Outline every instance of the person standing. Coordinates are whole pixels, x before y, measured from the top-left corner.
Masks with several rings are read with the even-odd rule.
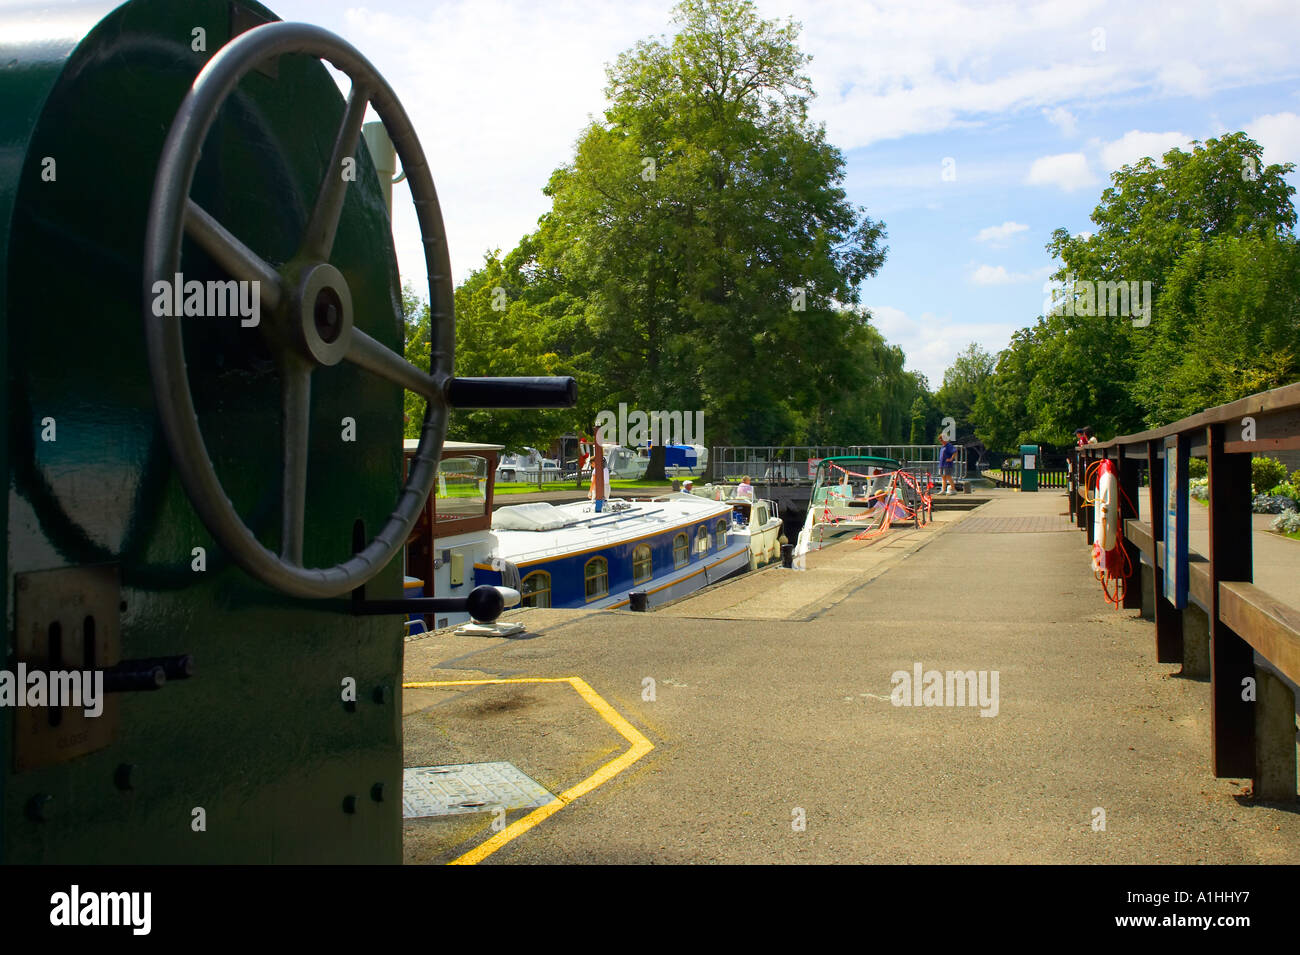
[[[754,490],[752,485],[750,476],[746,475],[742,477],[741,482],[736,489],[736,495],[739,497],[744,497],[752,500],[754,496]]]
[[[947,495],[954,493],[955,488],[954,473],[954,461],[956,453],[956,446],[945,434],[942,438],[942,446],[939,452],[938,463],[942,486],[941,493]]]
[[[589,492],[589,499],[593,501],[595,512],[599,513],[603,511],[604,503],[610,494],[610,469],[602,447],[597,443],[592,475],[591,486]]]

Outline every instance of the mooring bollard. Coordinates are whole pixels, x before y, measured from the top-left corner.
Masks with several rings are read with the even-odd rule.
[[[794,548],[792,544],[786,543],[781,546],[781,554],[782,566],[787,569],[791,569],[793,565],[793,552]]]
[[[642,591],[634,591],[629,593],[629,606],[630,610],[638,612],[646,612],[648,609],[648,592]]]

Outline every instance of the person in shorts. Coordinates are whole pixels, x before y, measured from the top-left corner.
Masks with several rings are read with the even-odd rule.
[[[941,493],[947,495],[954,493],[955,489],[954,472],[954,464],[957,448],[950,439],[943,435],[938,460],[938,467],[942,485]]]

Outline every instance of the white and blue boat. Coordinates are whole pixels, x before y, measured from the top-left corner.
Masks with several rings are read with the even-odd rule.
[[[634,594],[643,594],[647,608],[667,603],[750,567],[749,539],[733,533],[732,506],[686,493],[673,493],[651,500],[608,500],[599,512],[591,500],[562,504],[528,503],[491,509],[498,446],[446,442],[435,492],[430,497],[427,517],[418,526],[407,552],[407,577],[427,583],[408,592],[412,596],[460,596],[483,584],[512,587],[521,593],[523,607],[614,609],[629,607]],[[441,615],[431,624],[438,628],[466,622],[467,615]]]

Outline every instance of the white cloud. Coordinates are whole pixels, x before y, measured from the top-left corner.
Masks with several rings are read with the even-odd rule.
[[[1042,157],[1033,161],[1026,182],[1032,185],[1053,185],[1067,192],[1093,185],[1096,181],[1089,167],[1086,156],[1080,152],[1075,152]]]
[[[986,350],[995,355],[1006,346],[1014,332],[1027,322],[957,322],[950,316],[925,312],[913,319],[905,310],[893,306],[879,305],[869,307],[873,323],[891,345],[901,346],[906,356],[906,368],[924,373],[932,389],[940,385],[945,372],[959,352],[972,342],[977,342]]]
[[[996,266],[981,264],[971,272],[971,280],[974,284],[988,286],[1016,284],[1035,281],[1051,273],[1053,267],[1047,266],[1026,273],[1012,272],[1008,271],[1005,266]]]
[[[983,0],[916,0],[907,4],[844,4],[839,0],[757,0],[762,16],[802,22],[801,48],[814,57],[808,69],[818,96],[811,105],[812,119],[826,123],[828,140],[846,150],[913,134],[931,134],[1017,119],[1017,113],[1044,116],[1066,135],[1077,134],[1076,114],[1096,115],[1110,105],[1129,108],[1169,97],[1292,80],[1297,75],[1293,38],[1300,33],[1300,4],[1244,2],[1227,7],[1210,0],[1189,0],[1183,9],[1163,8],[1157,17],[1140,4],[1079,0],[989,4]],[[671,32],[672,0],[630,0],[610,5],[591,0],[439,0],[431,5],[399,0],[350,7],[346,0],[276,0],[275,11],[287,19],[313,22],[341,34],[365,54],[393,86],[419,131],[442,202],[456,280],[462,279],[489,247],[511,248],[550,205],[540,190],[554,169],[571,158],[573,143],[590,117],[604,110],[604,66],[641,39]],[[404,274],[423,273],[421,249],[408,189],[398,186],[394,196],[394,231]],[[1095,183],[1082,153],[1036,161],[1029,180],[1073,191]],[[935,183],[941,156],[952,154],[936,143],[933,162],[893,177]],[[981,171],[957,154],[958,183],[968,186]],[[1093,51],[1091,30],[1101,23],[1108,33],[1107,51]],[[901,168],[917,161],[911,156],[894,160]],[[863,175],[850,161],[850,177]]]
[[[1210,0],[1192,0],[1154,12],[1149,5],[1117,2],[988,3],[981,0],[914,0],[905,4],[846,4],[839,0],[758,0],[765,17],[791,16],[803,24],[802,45],[815,56],[809,72],[820,97],[813,104],[813,117],[826,122],[830,140],[847,149],[917,133],[933,133],[971,124],[983,124],[1023,110],[1045,111],[1067,136],[1074,135],[1074,110],[1124,102],[1204,95],[1220,90],[1295,78],[1294,37],[1300,33],[1300,5],[1289,3],[1239,3],[1229,6]],[[1092,49],[1093,29],[1101,24],[1106,29],[1107,47],[1102,53]]]
[[[1188,150],[1194,137],[1182,132],[1147,132],[1136,130],[1131,130],[1117,140],[1105,143],[1101,148],[1101,157],[1106,171],[1117,170],[1125,165],[1132,165],[1144,157],[1150,157],[1158,163],[1165,152],[1176,147]]]
[[[1165,94],[1173,96],[1187,95],[1196,96],[1205,96],[1211,89],[1210,77],[1205,70],[1186,60],[1177,60],[1161,66],[1157,79],[1158,86]]]
[[[554,169],[572,159],[574,143],[592,115],[600,117],[605,105],[606,65],[639,40],[669,32],[672,0],[632,0],[616,5],[565,0],[536,4],[515,0],[449,0],[425,6],[384,0],[365,7],[306,0],[280,0],[272,5],[282,17],[315,23],[338,33],[359,49],[392,85],[417,130],[438,191],[456,282],[480,265],[485,249],[509,251],[551,205],[541,191]],[[393,188],[394,233],[402,275],[419,286],[424,280],[423,249],[409,189],[405,183]]]
[[[1077,121],[1075,115],[1063,107],[1057,107],[1052,109],[1043,109],[1043,113],[1050,123],[1057,127],[1065,137],[1074,137],[1077,131]]]
[[[999,285],[1012,284],[1023,279],[1022,277],[1008,272],[1004,266],[992,266],[984,264],[977,267],[972,274],[971,281],[978,285]]]
[[[1265,164],[1277,164],[1293,162],[1300,168],[1300,115],[1290,112],[1282,112],[1258,117],[1245,126],[1245,132],[1259,143],[1263,149],[1263,159]]]
[[[1029,225],[1006,220],[1002,225],[986,227],[976,235],[976,241],[997,243],[1006,241],[1011,235],[1029,230]]]

